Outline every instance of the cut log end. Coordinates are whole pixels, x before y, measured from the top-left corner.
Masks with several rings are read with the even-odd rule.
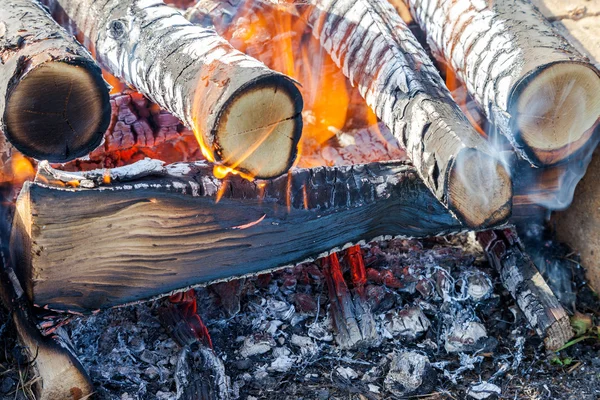
[[[17,82],[13,84],[13,89],[8,93],[4,117],[4,131],[11,143],[23,153],[37,159],[46,159],[52,162],[65,162],[85,155],[99,145],[110,121],[111,112],[108,87],[102,79],[100,71],[97,67],[85,64],[57,61],[42,64],[27,73]]]
[[[581,148],[589,138],[593,127],[600,114],[600,77],[594,68],[586,64],[570,62],[560,62],[539,70],[516,87],[511,102],[517,108],[510,113],[515,117],[514,123],[520,139],[531,154],[527,155],[536,163],[542,165],[554,164],[563,160]]]
[[[297,153],[297,148],[302,130],[302,120],[301,113],[303,105],[301,94],[295,84],[286,77],[274,75],[252,82],[239,90],[226,106],[220,117],[214,136],[217,154],[223,164],[258,178],[268,179],[284,174],[292,165]]]
[[[511,211],[512,185],[509,173],[499,160],[487,154],[474,149],[465,149],[459,153],[450,172],[450,176],[448,180],[448,206],[467,226],[477,228],[500,224],[510,216]]]

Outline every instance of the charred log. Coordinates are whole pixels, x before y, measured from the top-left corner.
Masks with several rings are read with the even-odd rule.
[[[314,0],[306,13],[314,35],[364,97],[367,103],[406,149],[409,157],[425,183],[440,200],[469,227],[479,227],[504,221],[510,215],[512,191],[509,174],[499,160],[492,156],[492,150],[484,139],[474,130],[451,97],[441,78],[426,53],[390,4],[380,1]]]
[[[600,72],[565,39],[558,34],[540,12],[527,0],[486,2],[473,0],[405,0],[414,18],[426,32],[434,53],[441,59],[449,63],[466,85],[469,92],[482,107],[497,129],[506,136],[521,155],[537,166],[558,163],[588,144],[593,126],[600,114]]]
[[[175,9],[158,0],[144,2],[113,0],[105,2],[70,0],[44,0],[50,7],[55,17],[73,32],[80,32],[86,42],[95,52],[100,63],[112,73],[176,116],[195,132],[207,152],[207,157],[244,173],[261,178],[268,178],[280,175],[290,168],[297,152],[297,145],[302,129],[302,98],[294,82],[284,75],[274,72],[258,61],[236,50],[212,30],[192,25]]]
[[[35,374],[34,389],[37,399],[49,400],[58,399],[78,400],[90,395],[93,391],[90,379],[68,344],[60,335],[61,329],[57,329],[54,334],[45,336],[38,330],[35,318],[32,311],[31,304],[16,275],[9,256],[7,241],[3,238],[8,236],[5,228],[3,225],[0,229],[1,240],[0,238],[0,299],[3,305],[9,312],[19,340],[25,349],[29,364]],[[3,218],[8,220],[4,206],[0,211]]]
[[[26,155],[38,159],[47,159],[54,162],[64,162],[87,154],[99,145],[110,120],[109,90],[101,75],[101,71],[89,54],[80,44],[53,20],[49,14],[36,1],[22,0],[8,0],[0,2],[0,62],[2,66],[0,77],[0,118],[1,128],[11,144]]]
[[[504,287],[508,290],[515,300],[531,326],[544,341],[546,348],[551,351],[556,350],[565,344],[573,335],[568,315],[544,280],[534,264],[525,251],[514,229],[495,230],[478,233],[478,239],[484,249],[489,260],[499,273]]]
[[[153,298],[188,287],[264,271],[327,255],[334,249],[383,236],[420,237],[448,233],[465,229],[437,200],[418,178],[414,168],[401,163],[377,163],[350,167],[301,169],[273,181],[254,183],[235,176],[223,182],[211,177],[211,169],[203,163],[177,164],[165,167],[159,161],[145,161],[126,167],[80,174],[59,172],[42,165],[36,181],[25,185],[18,201],[11,246],[21,268],[18,274],[34,304],[65,310],[88,311]]]

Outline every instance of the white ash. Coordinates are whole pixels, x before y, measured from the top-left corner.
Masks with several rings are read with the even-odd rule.
[[[340,366],[335,370],[338,375],[343,378],[347,380],[353,380],[358,378],[358,375],[355,370],[350,367],[346,367]]]
[[[475,302],[486,300],[493,292],[493,285],[488,275],[476,270],[468,270],[463,273],[460,278],[464,283],[466,287],[466,295]]]
[[[276,344],[272,336],[268,334],[263,334],[257,333],[252,335],[251,335],[244,339],[243,345],[240,351],[240,356],[247,358],[252,356],[257,355],[263,354],[271,350]]]
[[[484,381],[480,383],[472,386],[468,389],[467,394],[470,397],[475,399],[480,400],[486,399],[492,396],[501,396],[501,388],[494,384]]]
[[[423,355],[419,353],[406,351],[394,354],[390,365],[390,369],[384,381],[384,385],[388,391],[394,393],[399,396],[405,396],[413,394],[419,389],[425,380],[435,380],[435,373],[427,356]]]
[[[452,325],[446,335],[444,347],[448,353],[455,352],[474,351],[475,347],[480,340],[487,337],[487,333],[484,325],[479,322],[473,321],[458,321]]]
[[[240,297],[241,303],[237,314],[227,317],[211,287],[197,289],[198,309],[211,334],[216,353],[224,366],[224,374],[230,379],[229,394],[231,399],[312,398],[348,398],[348,389],[374,399],[397,397],[398,377],[403,374],[398,356],[405,353],[420,355],[413,362],[428,358],[428,371],[417,388],[418,378],[405,379],[402,390],[423,394],[449,387],[455,398],[465,398],[469,382],[491,381],[491,374],[497,370],[496,364],[486,367],[490,374],[480,376],[485,361],[478,352],[483,348],[465,346],[465,351],[475,351],[473,355],[442,351],[454,321],[475,322],[489,330],[488,307],[501,307],[508,316],[513,303],[501,304],[496,294],[478,302],[456,291],[466,271],[474,272],[481,254],[467,253],[461,243],[439,240],[440,244],[431,245],[417,240],[395,240],[372,243],[365,250],[365,265],[381,275],[386,271],[405,286],[397,289],[369,280],[370,293],[378,299],[367,296],[379,333],[389,329],[390,334],[378,346],[345,351],[334,340],[335,331],[327,311],[330,307],[325,280],[318,265],[311,263],[266,275],[246,279]],[[165,301],[106,311],[94,316],[78,318],[69,326],[75,348],[83,364],[90,372],[101,398],[119,399],[126,391],[131,398],[176,398],[175,370],[182,348],[166,335],[154,313]],[[495,350],[494,359],[501,358],[505,364],[518,363],[518,354],[512,355],[522,331],[501,331],[507,341]],[[435,283],[437,275],[451,278],[457,285],[447,290],[446,303],[439,293],[418,290],[420,282]],[[316,308],[311,310],[297,306],[297,300]],[[390,328],[390,315],[392,326],[413,326],[414,330]],[[405,321],[400,317],[405,310],[411,310]],[[499,385],[503,376],[497,376],[493,383]],[[347,270],[342,256],[341,260],[345,274]],[[481,272],[489,276],[489,269]]]
[[[419,306],[410,306],[399,311],[395,310],[389,312],[385,315],[385,319],[383,323],[384,337],[386,332],[388,334],[387,338],[397,337],[399,336],[407,340],[413,341],[414,340],[425,333],[430,327],[432,325]]]

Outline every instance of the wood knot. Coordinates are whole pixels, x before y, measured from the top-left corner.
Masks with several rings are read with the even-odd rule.
[[[125,31],[126,29],[125,25],[122,21],[118,20],[113,20],[109,22],[108,27],[108,36],[113,39],[116,40],[122,39],[125,35]]]

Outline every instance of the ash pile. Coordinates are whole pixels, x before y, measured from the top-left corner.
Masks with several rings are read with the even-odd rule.
[[[471,235],[426,240],[394,240],[371,243],[361,249],[367,277],[363,285],[352,276],[352,251],[339,252],[339,272],[331,262],[331,257],[268,274],[215,284],[195,291],[198,313],[208,330],[209,342],[193,334],[194,326],[175,327],[164,314],[177,312],[172,303],[164,300],[117,309],[90,316],[77,318],[68,325],[73,346],[92,379],[97,396],[108,399],[185,399],[189,398],[266,399],[380,399],[399,398],[453,399],[521,398],[592,399],[598,396],[600,359],[596,355],[597,345],[573,346],[562,353],[560,360],[579,359],[569,365],[557,366],[556,356],[549,356],[540,338],[532,329]],[[563,281],[564,301],[577,303],[580,310],[596,306],[579,298]],[[579,275],[554,264],[554,277],[559,270],[577,283]]]

